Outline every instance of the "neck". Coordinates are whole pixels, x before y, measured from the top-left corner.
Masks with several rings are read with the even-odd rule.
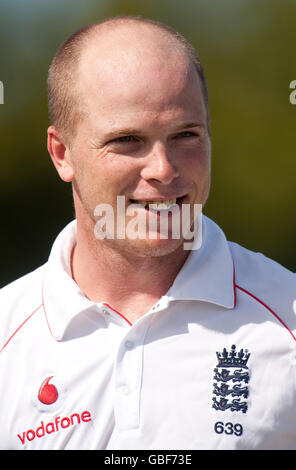
[[[105,301],[112,307],[123,314],[129,321],[133,322],[144,314],[167,292],[188,256],[189,252],[184,251],[182,247],[164,256],[142,256],[130,249],[123,250],[124,244],[110,243],[105,240],[96,240],[92,231],[77,223],[77,243],[72,254],[72,274],[75,281],[90,300],[97,302]]]

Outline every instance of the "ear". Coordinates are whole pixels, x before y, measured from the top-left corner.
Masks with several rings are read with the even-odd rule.
[[[71,164],[70,151],[68,146],[64,142],[58,131],[55,126],[50,126],[47,131],[47,148],[52,160],[55,167],[61,179],[66,182],[71,182],[74,178],[74,172],[73,168]]]

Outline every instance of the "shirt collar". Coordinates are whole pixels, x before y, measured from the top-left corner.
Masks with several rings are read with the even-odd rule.
[[[212,220],[203,215],[202,218],[202,238],[201,247],[196,250],[192,250],[185,263],[168,292],[167,295],[170,300],[193,300],[209,302],[228,308],[234,308],[235,304],[234,273],[234,265],[229,245],[223,232]]]
[[[68,325],[75,316],[87,310],[92,309],[98,305],[86,298],[82,291],[73,279],[71,269],[71,254],[76,242],[77,225],[76,220],[72,220],[61,232],[56,239],[52,247],[47,265],[45,271],[43,282],[43,300],[44,308],[50,330],[56,340],[61,340]]]
[[[164,297],[168,300],[193,300],[209,302],[228,308],[235,307],[234,272],[233,261],[228,243],[222,230],[212,221],[203,214],[202,219],[202,242],[200,248],[192,250],[170,289]],[[69,323],[77,315],[104,304],[103,302],[98,304],[87,299],[72,277],[71,268],[71,254],[76,241],[76,233],[77,227],[76,220],[72,220],[62,231],[54,242],[46,268],[43,283],[43,303],[50,331],[57,340],[61,340]],[[199,238],[195,244],[200,242]]]

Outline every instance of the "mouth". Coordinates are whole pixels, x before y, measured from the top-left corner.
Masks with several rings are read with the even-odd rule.
[[[134,199],[130,199],[131,204],[137,204],[142,206],[147,210],[162,211],[166,211],[175,207],[177,206],[175,205],[181,206],[182,203],[186,196],[181,196],[183,197],[176,197],[171,199],[163,200],[165,199],[157,200],[150,200]]]

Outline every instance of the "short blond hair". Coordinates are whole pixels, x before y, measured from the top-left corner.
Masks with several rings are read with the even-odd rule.
[[[81,103],[79,99],[77,80],[77,72],[79,60],[83,49],[89,40],[103,25],[111,27],[119,23],[138,22],[149,24],[168,34],[170,37],[175,39],[192,62],[200,78],[203,96],[207,112],[208,128],[209,122],[208,90],[204,70],[196,50],[181,34],[172,28],[158,21],[137,16],[125,15],[112,17],[99,23],[88,24],[75,32],[64,41],[58,49],[49,67],[47,84],[48,88],[48,103],[50,123],[56,127],[64,138],[69,141],[75,134],[76,127],[83,114]]]

